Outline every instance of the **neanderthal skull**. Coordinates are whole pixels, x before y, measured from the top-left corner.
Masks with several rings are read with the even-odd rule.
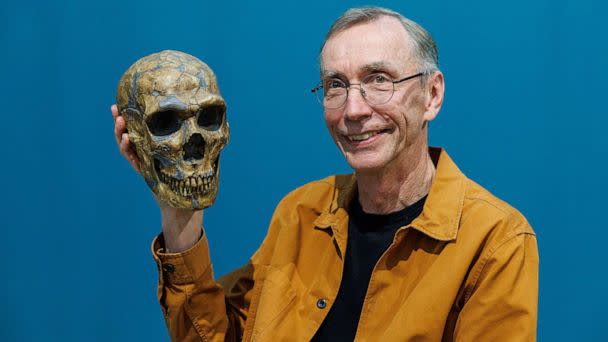
[[[225,115],[226,111],[225,103],[219,92],[214,73],[205,63],[190,55],[177,51],[167,50],[141,58],[125,72],[119,83],[117,94],[117,103],[119,114],[125,118],[130,141],[138,156],[142,175],[158,199],[174,207],[199,209],[208,207],[213,204],[217,193],[219,176],[219,161],[220,153],[229,140],[229,130]]]

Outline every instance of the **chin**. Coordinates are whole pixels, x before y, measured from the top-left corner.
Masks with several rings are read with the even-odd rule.
[[[357,172],[366,172],[378,170],[382,169],[386,166],[386,162],[382,160],[375,158],[358,158],[350,156],[346,156],[346,159],[351,168]]]

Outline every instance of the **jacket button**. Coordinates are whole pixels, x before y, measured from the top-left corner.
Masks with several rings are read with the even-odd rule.
[[[174,272],[175,269],[173,264],[168,263],[163,265],[163,270],[168,273],[170,273]]]
[[[325,299],[321,298],[320,300],[319,298],[316,304],[319,309],[323,309],[326,308],[327,304],[327,301]]]

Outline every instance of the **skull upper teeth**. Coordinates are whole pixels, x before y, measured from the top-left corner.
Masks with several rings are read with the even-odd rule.
[[[173,191],[182,195],[183,196],[188,196],[197,193],[204,193],[209,191],[212,184],[214,180],[214,171],[212,170],[208,171],[201,175],[192,176],[185,179],[177,179],[165,173],[161,170],[159,173],[159,179],[164,183],[168,185]]]
[[[378,134],[377,130],[373,132],[369,132],[361,134],[353,135],[348,135],[349,140],[354,141],[361,141],[366,140]]]

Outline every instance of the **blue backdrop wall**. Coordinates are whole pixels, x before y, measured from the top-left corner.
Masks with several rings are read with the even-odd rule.
[[[244,263],[263,239],[274,205],[291,189],[314,179],[349,170],[325,130],[321,110],[309,90],[318,80],[317,52],[329,24],[348,7],[370,4],[359,1],[254,2],[154,1],[80,1],[30,2],[6,2],[0,10],[0,93],[2,113],[2,210],[0,261],[0,341],[164,341],[168,338],[155,297],[156,273],[148,245],[160,229],[159,212],[146,185],[119,154],[114,141],[110,111],[119,77],[139,57],[167,48],[186,51],[206,61],[215,71],[228,104],[232,138],[223,156],[220,194],[214,207],[206,211],[205,220],[216,274],[221,275]],[[605,215],[607,112],[605,108],[608,46],[605,22],[606,3],[598,0],[546,0],[495,2],[411,1],[379,1],[375,4],[392,8],[423,24],[437,40],[448,89],[443,109],[431,128],[431,144],[444,146],[466,174],[524,212],[537,232],[541,259],[538,335],[541,341],[608,339],[606,256],[604,242],[608,237]]]

